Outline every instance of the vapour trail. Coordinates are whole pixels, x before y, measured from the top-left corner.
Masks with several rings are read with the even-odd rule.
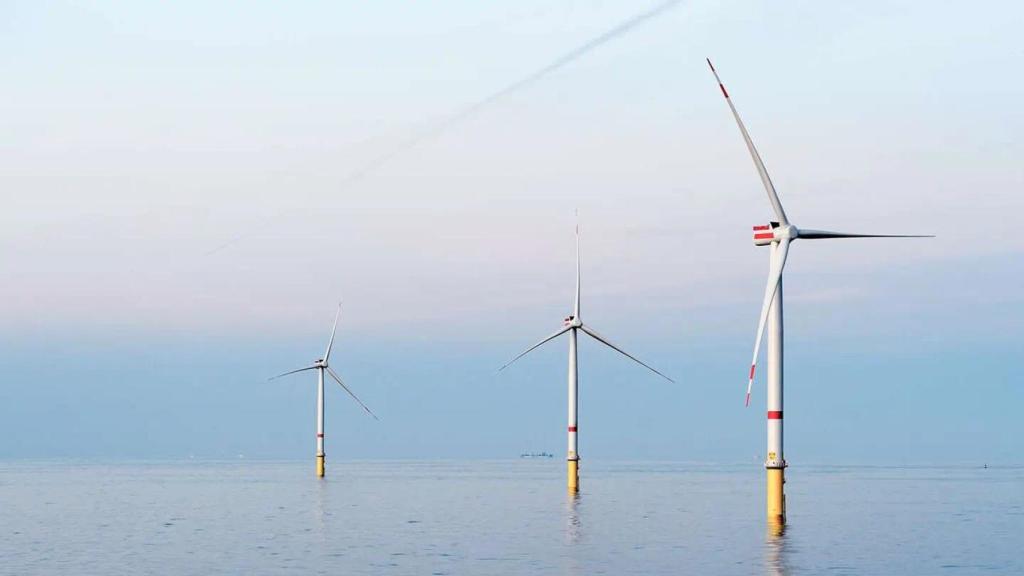
[[[421,131],[393,149],[370,160],[342,179],[338,186],[339,191],[347,189],[402,154],[428,141],[436,139],[498,100],[525,88],[582,57],[591,51],[625,34],[640,25],[663,14],[678,5],[683,0],[669,0],[659,4],[648,10],[637,14],[555,59],[548,64],[477,101],[433,126]],[[283,216],[286,212],[282,211],[271,216],[249,231],[232,238],[207,252],[206,257],[215,254],[246,238],[257,229],[262,228]]]

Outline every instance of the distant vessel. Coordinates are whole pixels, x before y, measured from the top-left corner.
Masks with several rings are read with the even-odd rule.
[[[519,458],[553,458],[553,454],[545,452],[538,453],[522,453]]]

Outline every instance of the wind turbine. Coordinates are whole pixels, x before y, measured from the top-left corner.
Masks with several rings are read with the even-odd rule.
[[[269,379],[272,380],[293,374],[313,370],[318,371],[317,390],[316,446],[316,472],[318,477],[323,477],[325,473],[324,430],[324,391],[325,373],[334,379],[365,411],[376,419],[377,417],[344,383],[340,377],[329,365],[329,360],[341,311],[341,304],[339,303],[330,339],[323,357],[315,361],[312,365],[280,374]]]
[[[499,371],[504,369],[533,350],[565,333],[569,332],[568,389],[568,428],[567,481],[569,491],[576,492],[579,488],[578,463],[579,459],[577,438],[578,390],[578,371],[577,332],[581,331],[589,336],[669,381],[674,382],[673,380],[613,344],[590,327],[582,322],[580,306],[580,270],[579,225],[576,229],[576,287],[573,313],[564,320],[562,328],[526,350],[501,367]]]
[[[709,66],[734,117],[766,191],[777,220],[765,225],[753,226],[753,241],[756,246],[770,246],[770,270],[758,324],[745,401],[748,406],[761,342],[767,325],[768,331],[767,360],[767,455],[765,466],[767,473],[767,515],[770,524],[781,528],[785,523],[784,469],[787,465],[783,452],[783,304],[782,275],[791,242],[800,239],[873,238],[908,238],[933,237],[929,235],[903,235],[850,233],[805,229],[799,229],[789,221],[766,169],[716,70],[708,58]]]

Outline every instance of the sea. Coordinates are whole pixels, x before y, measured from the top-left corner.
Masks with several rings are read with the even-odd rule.
[[[581,491],[573,496],[565,488],[565,460],[524,458],[498,461],[328,461],[328,477],[316,479],[313,461],[219,461],[139,462],[0,461],[0,573],[14,575],[193,575],[235,574],[440,575],[750,574],[907,575],[1024,574],[1024,467],[945,466],[898,467],[792,466],[787,470],[788,525],[780,535],[765,525],[763,468],[755,464],[581,461]]]

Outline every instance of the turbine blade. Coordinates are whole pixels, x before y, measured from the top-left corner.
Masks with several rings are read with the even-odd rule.
[[[283,373],[272,377],[267,379],[269,381],[293,374],[309,370],[317,369],[317,366],[310,366],[308,367],[302,368]]]
[[[596,340],[616,351],[637,363],[672,383],[675,383],[675,381],[662,373],[631,355],[609,341],[586,325],[581,326],[581,328],[584,332]]]
[[[769,275],[757,330],[746,395],[745,405],[749,407],[752,385],[761,343],[771,305],[780,283],[788,252],[789,240],[782,240],[777,248],[773,248]]]
[[[716,79],[734,117],[766,190],[774,211],[780,222],[785,225],[789,223],[770,177],[760,156],[753,143],[751,138],[717,72],[709,59],[706,59]]]
[[[799,239],[823,239],[846,238],[931,238],[936,237],[933,235],[876,234],[869,234],[849,233],[819,230],[811,230],[799,229]]]
[[[330,367],[325,367],[328,373],[363,409],[375,419],[379,421],[379,418],[345,385],[341,379]]]
[[[325,363],[328,361],[332,348],[335,337],[338,321],[340,317],[341,307],[341,302],[339,302],[335,320],[334,325],[332,329],[332,333],[323,359]]]
[[[578,217],[578,213],[577,213],[576,236],[576,287],[574,307],[574,318],[580,318],[580,303],[581,299],[580,295],[581,291],[580,264],[580,241]]]
[[[572,326],[567,326],[542,340],[529,348],[502,366],[498,371],[501,371],[512,364],[516,361],[530,352],[551,340],[570,330]]]

